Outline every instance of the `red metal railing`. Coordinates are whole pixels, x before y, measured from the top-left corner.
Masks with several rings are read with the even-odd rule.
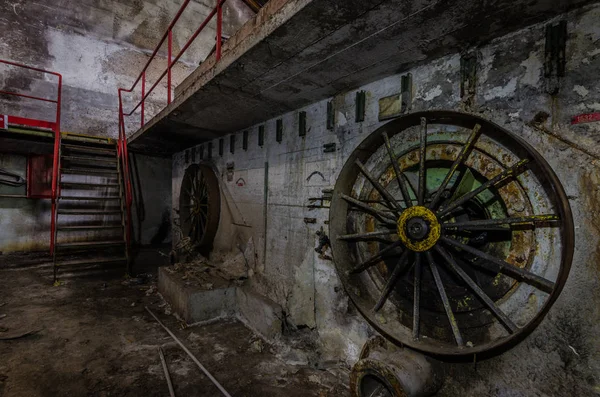
[[[124,173],[127,210],[127,246],[131,241],[131,215],[132,191],[129,170],[127,143],[127,136],[125,126],[125,117],[130,117],[140,108],[141,129],[145,124],[145,101],[163,79],[167,75],[167,104],[172,103],[172,69],[192,43],[213,18],[217,15],[216,38],[216,61],[220,60],[222,47],[222,17],[223,5],[227,0],[217,0],[216,5],[174,58],[172,53],[173,45],[173,29],[192,0],[185,0],[172,21],[141,72],[130,89],[118,88],[119,106],[119,128],[118,151]],[[168,66],[158,78],[148,91],[146,91],[146,74],[151,63],[156,57],[166,40],[167,41],[168,53]],[[141,87],[141,99],[130,112],[125,113],[123,107],[123,93],[133,93],[139,83]]]
[[[60,143],[61,139],[60,128],[61,111],[62,89],[62,75],[58,73],[13,62],[0,59],[0,63],[58,77],[57,96],[55,100],[6,91],[0,91],[1,94],[26,98],[43,102],[54,103],[56,106],[56,116],[54,122],[13,116],[4,116],[4,122],[6,126],[13,125],[37,128],[48,129],[53,130],[54,138],[53,159],[51,201],[52,202],[51,217],[51,233],[50,246],[51,254],[54,254],[56,231],[56,205],[59,192],[59,184],[58,186],[60,163]]]

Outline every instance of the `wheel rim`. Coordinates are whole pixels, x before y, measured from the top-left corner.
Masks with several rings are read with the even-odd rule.
[[[220,209],[220,197],[217,178],[214,173],[209,167],[203,165],[193,164],[186,169],[182,182],[180,196],[180,208],[181,230],[184,238],[189,238],[191,243],[202,253],[206,254],[212,249],[212,245],[218,224]]]
[[[330,229],[334,259],[338,273],[351,299],[365,318],[387,338],[425,352],[442,356],[462,356],[484,353],[495,354],[517,343],[537,326],[560,293],[569,272],[573,251],[573,227],[571,211],[563,188],[547,162],[525,141],[496,125],[477,116],[457,112],[437,111],[411,114],[388,123],[366,138],[352,154],[344,166],[337,181],[330,211]]]

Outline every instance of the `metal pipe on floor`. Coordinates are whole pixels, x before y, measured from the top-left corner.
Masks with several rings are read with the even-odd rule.
[[[166,327],[150,309],[146,306],[145,308],[150,314],[169,334],[180,346],[196,364],[213,383],[221,392],[225,397],[232,397],[200,362],[178,338],[172,333],[170,329]]]
[[[159,354],[163,368],[166,380],[167,380],[168,387],[169,389],[170,397],[175,397],[175,394],[173,386],[168,368],[165,357],[163,351],[161,347],[159,347]]]

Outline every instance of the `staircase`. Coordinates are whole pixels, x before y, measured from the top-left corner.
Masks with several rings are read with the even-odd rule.
[[[61,277],[70,277],[82,274],[114,272],[115,271],[129,272],[129,257],[126,233],[126,203],[124,191],[123,176],[117,152],[117,145],[111,140],[72,140],[62,139],[60,145],[59,190],[57,202],[55,245],[53,256],[55,284]]]

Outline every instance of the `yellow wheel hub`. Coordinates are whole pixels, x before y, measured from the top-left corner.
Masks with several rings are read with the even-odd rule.
[[[441,227],[434,213],[424,206],[413,206],[403,211],[397,221],[397,233],[400,239],[405,246],[412,251],[423,252],[432,248],[437,242],[441,233]]]

